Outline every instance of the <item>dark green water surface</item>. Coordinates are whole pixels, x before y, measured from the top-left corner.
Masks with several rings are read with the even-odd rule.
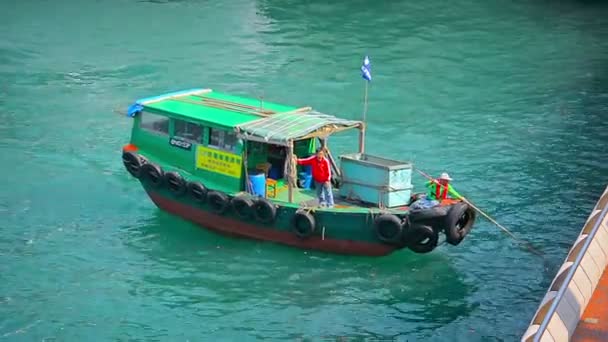
[[[160,340],[164,341],[315,340],[393,338],[403,341],[515,341],[521,337],[546,289],[608,179],[608,6],[603,2],[563,1],[464,1],[460,2],[240,0],[228,1],[74,1],[3,1],[0,6],[0,341]],[[131,120],[112,111],[123,110],[136,98],[198,86],[303,106],[354,119],[361,117],[364,84],[358,72],[365,53],[371,56],[374,80],[370,90],[367,145],[369,153],[411,161],[431,174],[449,171],[457,188],[520,237],[531,241],[545,253],[545,259],[532,256],[483,218],[460,247],[442,246],[429,255],[418,255],[405,251],[379,259],[338,256],[219,236],[157,210],[121,164],[120,147],[129,140]],[[357,147],[352,134],[331,139],[335,152],[352,152]]]

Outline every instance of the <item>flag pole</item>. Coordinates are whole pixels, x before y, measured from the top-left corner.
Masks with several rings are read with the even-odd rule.
[[[364,99],[363,118],[363,126],[360,133],[360,153],[364,153],[364,147],[366,123],[366,117],[368,105],[368,93],[369,83],[372,79],[371,72],[371,64],[368,56],[366,55],[363,61],[363,65],[361,66],[361,70],[362,74],[361,75],[365,81]]]
[[[363,121],[365,125],[367,109],[368,105],[368,88],[369,82],[365,81],[364,101],[363,117]]]

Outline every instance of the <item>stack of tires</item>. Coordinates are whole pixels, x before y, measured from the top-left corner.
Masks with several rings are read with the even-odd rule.
[[[431,251],[437,246],[438,236],[437,232],[427,225],[409,222],[409,216],[399,217],[393,214],[382,214],[374,220],[374,229],[377,237],[381,242],[401,247],[407,247],[417,253],[427,253]]]
[[[426,253],[430,252],[436,248],[439,240],[439,233],[444,231],[447,242],[453,245],[458,245],[470,231],[475,220],[476,216],[476,212],[465,203],[459,202],[451,206],[433,208],[429,212],[428,210],[420,211],[413,210],[407,215],[400,218],[396,215],[390,214],[383,214],[377,217],[374,222],[375,233],[379,240],[385,243],[408,248],[417,253]]]

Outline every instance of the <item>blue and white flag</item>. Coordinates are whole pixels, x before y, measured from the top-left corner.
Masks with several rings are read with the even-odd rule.
[[[368,56],[365,56],[362,67],[361,68],[362,73],[362,77],[368,81],[370,81],[372,80],[371,71],[371,64],[369,59]]]

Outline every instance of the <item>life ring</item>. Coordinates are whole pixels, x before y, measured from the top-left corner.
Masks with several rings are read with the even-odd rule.
[[[123,164],[128,172],[135,178],[140,178],[141,174],[141,167],[148,161],[144,157],[130,151],[124,151],[122,155]]]
[[[377,236],[382,242],[389,243],[396,243],[401,241],[403,228],[402,222],[396,215],[388,214],[381,214],[374,222],[374,229]]]
[[[244,196],[239,196],[232,198],[231,203],[232,208],[238,216],[242,219],[248,219],[251,217],[253,210],[253,202],[251,199]]]
[[[301,238],[306,238],[312,235],[316,227],[316,223],[313,215],[306,211],[298,210],[295,214],[293,220],[293,227],[296,235]]]
[[[149,182],[152,186],[156,187],[160,187],[163,183],[164,177],[163,179],[164,172],[162,168],[158,165],[153,163],[145,163],[141,168],[141,177]]]
[[[253,212],[256,219],[260,222],[268,224],[273,222],[276,217],[276,212],[277,210],[274,204],[264,198],[257,198],[253,204]]]
[[[444,231],[446,235],[446,241],[453,245],[458,245],[470,231],[476,218],[476,211],[467,204],[462,202],[453,205],[445,219],[444,227]]]
[[[167,184],[168,189],[176,196],[180,196],[184,194],[186,190],[186,182],[182,176],[178,172],[170,171],[165,173],[164,177]]]
[[[229,197],[225,194],[221,192],[212,190],[208,192],[207,197],[209,204],[211,208],[215,213],[220,214],[224,213],[227,209],[230,202]]]
[[[405,242],[408,248],[417,253],[427,253],[433,250],[437,246],[438,240],[438,235],[437,231],[433,230],[430,226],[418,224],[414,224],[409,228],[407,236]]]
[[[198,182],[193,181],[188,184],[188,190],[191,197],[196,201],[200,203],[204,203],[206,201],[208,189],[202,184]]]

